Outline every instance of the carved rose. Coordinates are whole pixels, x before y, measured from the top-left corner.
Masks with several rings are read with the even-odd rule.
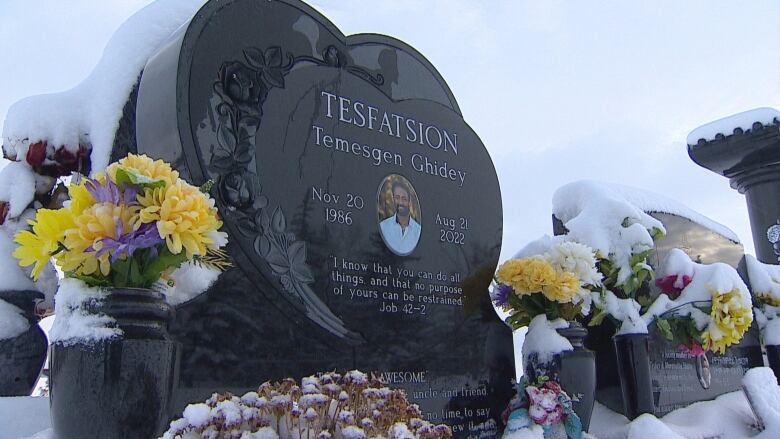
[[[259,80],[257,72],[239,62],[231,62],[223,65],[220,71],[219,78],[225,94],[236,103],[243,104],[248,104],[257,103],[265,88],[263,82]]]
[[[253,200],[251,187],[251,183],[244,174],[237,172],[233,172],[222,177],[220,187],[220,192],[223,199],[226,203],[237,208],[243,208],[249,206]]]

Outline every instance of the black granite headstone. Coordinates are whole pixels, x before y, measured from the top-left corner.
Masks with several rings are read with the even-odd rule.
[[[300,1],[233,0],[208,2],[146,65],[139,87],[136,115],[138,151],[170,161],[187,178],[198,185],[211,178],[215,183],[213,192],[230,237],[229,251],[234,263],[205,294],[179,307],[172,331],[183,345],[178,405],[202,399],[217,390],[246,391],[265,380],[304,376],[325,370],[357,368],[378,373],[392,386],[403,387],[431,421],[450,423],[459,438],[479,433],[478,424],[498,419],[511,394],[514,368],[511,332],[495,314],[486,291],[498,261],[502,231],[501,199],[495,169],[481,141],[464,121],[449,88],[429,62],[405,43],[380,35],[344,35],[324,17]],[[412,218],[403,234],[393,215],[402,218]]]
[[[698,358],[681,351],[664,337],[653,323],[649,328],[649,349],[651,389],[655,415],[661,416],[677,408],[684,407],[694,402],[712,399],[721,394],[741,389],[741,379],[747,369],[764,365],[755,322],[739,344],[731,347],[722,355],[709,352],[703,357]],[[708,264],[723,262],[737,269],[742,278],[746,279],[744,268],[744,251],[741,245],[708,228],[683,217],[666,213],[648,212],[663,223],[667,232],[666,236],[657,242],[655,249],[648,258],[648,263],[657,270],[671,249],[678,248],[684,251],[694,262]],[[599,327],[590,327],[586,345],[596,351],[597,371],[597,400],[616,412],[623,412],[623,405],[614,344],[611,340],[617,329],[606,319]],[[653,299],[661,293],[659,288],[652,284],[649,287],[649,296]],[[554,219],[556,233],[565,233],[559,220]]]
[[[754,323],[738,345],[728,348],[724,355],[708,352],[705,356],[697,357],[680,351],[660,334],[654,324],[650,328],[650,363],[655,411],[657,415],[661,416],[677,408],[686,406],[694,402],[712,399],[721,394],[741,390],[741,380],[745,372],[752,367],[762,367],[763,363],[757,327]],[[735,268],[743,279],[747,279],[744,264],[744,250],[742,246],[707,228],[680,216],[660,213],[652,213],[666,227],[667,235],[657,243],[655,251],[647,260],[654,267],[659,267],[673,247],[684,251],[694,262],[708,264],[719,262],[725,263]],[[651,289],[651,297],[656,297],[661,291],[653,285]]]

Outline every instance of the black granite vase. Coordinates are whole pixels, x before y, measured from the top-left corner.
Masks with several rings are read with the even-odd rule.
[[[588,430],[595,399],[596,379],[595,357],[594,352],[584,347],[583,343],[588,331],[578,323],[572,321],[569,328],[557,329],[558,333],[569,340],[575,350],[561,353],[554,355],[552,360],[543,363],[536,360],[535,354],[531,355],[529,363],[524,365],[525,376],[532,382],[540,376],[546,375],[552,380],[558,381],[563,389],[573,400],[573,408],[581,420],[584,432]]]
[[[632,420],[644,413],[654,414],[654,408],[649,358],[649,334],[620,334],[613,337],[615,347],[623,402],[624,416]]]
[[[780,345],[766,345],[765,347],[768,361],[768,365],[773,371],[779,382],[780,380]]]
[[[105,314],[115,319],[117,327],[122,330],[122,336],[96,341],[70,343],[56,342],[52,344],[51,361],[51,387],[50,406],[52,425],[58,439],[94,438],[145,439],[159,436],[166,429],[171,411],[172,392],[176,385],[178,360],[177,343],[168,335],[168,326],[173,314],[173,308],[167,304],[159,293],[143,289],[110,289],[105,301],[92,306],[88,311]]]
[[[13,338],[0,340],[0,397],[9,396],[29,396],[34,388],[46,358],[48,344],[45,334],[37,324],[38,320],[34,313],[36,299],[43,299],[44,295],[36,291],[18,290],[0,291],[0,299],[20,309],[30,325],[26,331]]]

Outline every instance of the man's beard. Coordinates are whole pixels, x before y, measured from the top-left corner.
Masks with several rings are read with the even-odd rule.
[[[401,216],[405,217],[410,215],[410,211],[408,207],[402,206],[397,206],[396,209],[396,214]]]

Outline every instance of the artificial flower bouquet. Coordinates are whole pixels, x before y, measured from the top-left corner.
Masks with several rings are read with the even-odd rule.
[[[751,297],[749,291],[734,268],[723,263],[707,264],[694,263],[682,250],[672,249],[661,271],[663,275],[654,282],[661,290],[661,294],[648,309],[643,317],[648,321],[653,321],[664,336],[678,346],[680,350],[695,356],[703,355],[708,351],[724,354],[728,347],[739,343],[753,321]]]
[[[780,346],[780,265],[762,263],[750,255],[746,255],[746,266],[752,289],[755,315],[763,342],[767,346]]]
[[[565,437],[571,439],[580,439],[582,435],[582,423],[573,409],[571,399],[561,388],[559,384],[543,376],[532,384],[524,377],[516,386],[518,391],[502,414],[503,421],[506,425],[505,436],[510,436],[523,430],[529,430],[539,436]]]
[[[520,252],[529,255],[509,260],[500,266],[495,276],[496,284],[491,292],[491,298],[496,306],[510,314],[506,321],[514,330],[527,325],[536,315],[545,314],[550,322],[560,318],[571,322],[589,313],[591,302],[591,289],[600,287],[602,276],[596,268],[596,256],[593,250],[586,246],[575,242],[546,237],[539,240]]]
[[[14,254],[21,266],[33,266],[32,275],[36,279],[52,257],[66,277],[76,278],[93,287],[130,287],[149,288],[163,276],[186,261],[203,259],[226,243],[226,234],[218,231],[222,224],[212,198],[199,188],[189,184],[167,163],[141,155],[131,155],[109,166],[104,173],[98,173],[92,178],[75,179],[67,187],[69,198],[60,209],[39,209],[30,224],[33,230],[16,233],[15,240],[19,245]]]
[[[640,223],[632,223],[629,218],[625,218],[621,226],[628,230],[632,227],[638,231],[633,239],[626,238],[621,246],[616,246],[608,255],[596,250],[598,260],[597,267],[603,277],[600,288],[594,289],[592,297],[594,310],[588,321],[588,326],[596,326],[601,324],[606,317],[612,320],[618,328],[618,333],[647,333],[646,325],[640,317],[641,311],[652,303],[650,296],[649,283],[655,279],[655,271],[646,260],[655,248],[655,243],[666,235],[660,223],[636,227]],[[627,237],[632,233],[625,233]]]

